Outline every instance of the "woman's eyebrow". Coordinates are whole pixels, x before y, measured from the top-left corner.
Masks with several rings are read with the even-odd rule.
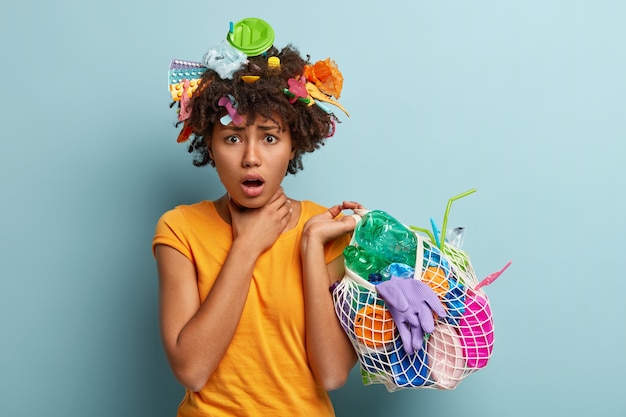
[[[283,130],[276,124],[262,124],[258,125],[258,128],[267,131],[275,131],[280,132]]]
[[[233,124],[231,125],[233,126],[229,125],[223,126],[222,131],[236,132],[240,132],[244,130],[245,128],[245,126],[237,126]]]
[[[263,131],[272,131],[281,132],[284,130],[278,125],[271,122],[265,124],[260,124],[256,126]],[[228,132],[240,132],[246,129],[247,126],[237,126],[233,124],[226,125],[228,126],[223,126],[222,130]]]

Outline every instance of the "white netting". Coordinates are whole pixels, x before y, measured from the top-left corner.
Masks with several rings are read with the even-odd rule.
[[[494,340],[493,320],[488,298],[482,289],[474,290],[478,282],[468,255],[458,248],[445,244],[442,251],[428,238],[416,232],[417,239],[417,255],[414,279],[420,279],[433,289],[445,307],[448,317],[436,319],[434,332],[424,338],[423,348],[411,355],[406,353],[395,323],[383,300],[379,296],[375,286],[352,271],[347,264],[344,278],[333,288],[333,298],[336,312],[343,328],[352,342],[358,356],[364,385],[384,384],[389,391],[408,388],[454,389],[462,379],[486,365],[492,353]],[[358,246],[353,237],[351,245]]]

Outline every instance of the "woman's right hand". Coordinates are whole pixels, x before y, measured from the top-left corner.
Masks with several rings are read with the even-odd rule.
[[[248,246],[248,250],[255,252],[259,255],[271,247],[290,222],[293,210],[292,211],[291,202],[287,197],[282,187],[279,188],[267,204],[259,208],[244,208],[239,206],[229,198],[228,206],[230,211],[233,234],[233,241],[244,243]]]

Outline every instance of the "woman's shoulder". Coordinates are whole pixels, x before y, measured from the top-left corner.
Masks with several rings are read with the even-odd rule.
[[[305,222],[312,217],[322,213],[329,208],[318,203],[308,200],[301,200],[300,203],[301,209],[300,216],[301,222]]]
[[[206,220],[207,217],[212,217],[217,214],[213,201],[204,200],[195,203],[178,205],[167,211],[161,216],[161,220],[177,220],[185,219],[188,221],[193,221],[194,219],[201,218]]]
[[[309,200],[302,200],[301,203],[301,209],[303,214],[305,213],[313,216],[321,213],[329,209],[327,207],[313,201]]]

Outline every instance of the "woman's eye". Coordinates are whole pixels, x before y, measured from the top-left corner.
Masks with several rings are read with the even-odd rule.
[[[265,137],[265,141],[268,143],[273,143],[277,142],[278,139],[275,136],[269,135]]]
[[[239,137],[232,135],[234,136],[228,136],[225,141],[228,143],[236,143],[240,141]]]

